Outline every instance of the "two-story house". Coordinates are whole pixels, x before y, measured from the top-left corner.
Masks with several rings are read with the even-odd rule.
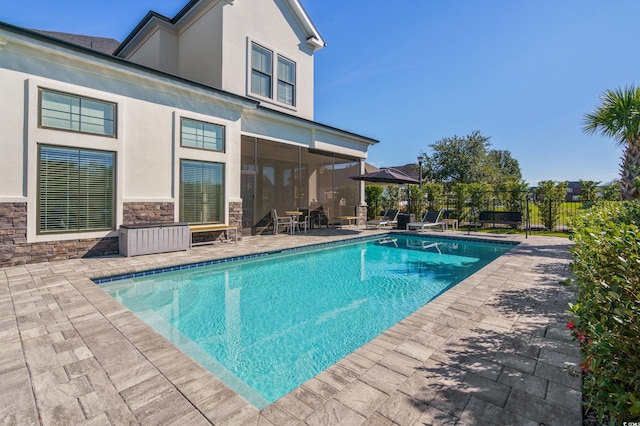
[[[326,44],[298,0],[191,0],[173,19],[150,12],[112,54],[105,54],[46,34],[0,23],[0,77],[2,142],[0,146],[0,266],[118,252],[118,229],[123,223],[186,222],[193,224],[224,224],[241,228],[248,235],[272,209],[314,208],[320,206],[331,214],[365,214],[363,185],[355,181],[335,185],[333,173],[346,168],[363,171],[367,150],[376,140],[314,121],[314,54]]]

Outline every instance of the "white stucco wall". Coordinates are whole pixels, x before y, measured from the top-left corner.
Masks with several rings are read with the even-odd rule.
[[[240,0],[224,7],[223,14],[223,52],[222,89],[258,99],[266,106],[297,116],[313,120],[314,95],[313,52],[306,42],[306,35],[286,2],[282,0],[264,1],[254,1]],[[250,92],[250,58],[251,40],[274,52],[274,79],[277,79],[277,54],[281,55],[296,63],[296,105],[292,107],[277,102],[275,92],[273,100],[258,97]]]
[[[180,29],[178,54],[179,72],[180,76],[214,87],[221,88],[222,84],[222,43],[221,39],[222,33],[222,9],[224,2],[222,2],[198,12],[195,16],[191,17],[184,23],[180,22]]]
[[[179,75],[178,48],[178,39],[173,28],[167,24],[157,25],[152,26],[144,41],[137,45],[129,54],[127,58],[132,62],[175,75]]]
[[[2,69],[2,75],[0,79],[0,92],[3,100],[0,104],[0,128],[2,132],[0,144],[0,202],[25,202],[26,190],[24,179],[24,170],[26,166],[24,153],[25,147],[24,142],[25,114],[23,101],[26,88],[25,80],[29,77],[21,73]],[[16,56],[5,48],[0,53],[0,63],[12,63]]]
[[[7,43],[0,52],[0,88],[4,98],[12,101],[0,103],[0,122],[3,132],[0,160],[0,202],[27,202],[27,242],[104,237],[110,232],[50,235],[36,235],[37,187],[37,144],[45,144],[103,150],[116,153],[116,229],[122,222],[123,202],[174,202],[176,221],[179,216],[179,160],[185,158],[225,163],[225,202],[240,201],[240,121],[242,108],[252,105],[206,92],[184,83],[134,70],[129,67],[90,57],[53,46],[43,45],[23,37],[0,33]],[[38,93],[39,87],[112,102],[117,105],[117,136],[113,138],[38,127]],[[192,118],[225,126],[227,152],[219,153],[180,147],[180,117]]]

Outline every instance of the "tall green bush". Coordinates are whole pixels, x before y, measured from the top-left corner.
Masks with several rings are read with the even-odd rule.
[[[367,212],[367,218],[372,219],[380,213],[381,209],[382,199],[383,187],[379,185],[367,184],[365,187],[365,201],[368,207]]]
[[[572,266],[577,290],[577,301],[569,307],[576,316],[576,321],[567,324],[580,342],[583,362],[581,366],[584,371],[583,391],[587,399],[587,407],[597,414],[600,422],[607,421],[611,424],[640,420],[640,229],[638,225],[640,218],[640,203],[602,202],[587,210],[582,210],[573,220],[574,233],[571,238],[576,242],[571,249],[573,260]]]
[[[535,191],[535,203],[539,208],[542,220],[545,227],[548,231],[552,231],[559,219],[562,207],[567,191],[568,186],[567,182],[556,182],[550,180],[540,181]]]
[[[397,209],[399,205],[400,197],[400,188],[397,186],[390,186],[385,187],[383,191],[382,198],[382,204],[385,209]]]

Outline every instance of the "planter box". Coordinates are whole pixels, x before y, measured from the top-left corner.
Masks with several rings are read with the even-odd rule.
[[[189,250],[190,234],[188,223],[163,223],[161,224],[121,225],[119,232],[119,251],[121,255],[129,257],[139,255],[159,253],[185,250]]]

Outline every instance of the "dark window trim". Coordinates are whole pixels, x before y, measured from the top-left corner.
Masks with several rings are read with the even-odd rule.
[[[117,198],[116,194],[117,188],[117,153],[113,151],[72,146],[68,146],[48,144],[37,144],[37,175],[36,198],[36,235],[40,235],[44,236],[53,235],[80,234],[110,232],[116,229],[116,220]],[[42,147],[48,147],[66,149],[71,149],[107,153],[113,155],[113,185],[111,217],[112,217],[112,226],[109,228],[81,230],[41,231],[41,224],[40,217],[41,209],[40,205],[41,175],[42,171],[41,164],[41,151]]]
[[[226,126],[219,124],[190,118],[181,116],[180,119],[180,146],[184,148],[210,152],[222,153],[226,153],[227,144],[226,141]],[[223,147],[222,150],[217,150],[205,148],[196,147],[183,144],[182,131],[182,126],[183,120],[187,120],[200,123],[221,127],[223,132],[222,143]]]
[[[118,139],[118,105],[117,103],[87,96],[81,95],[43,87],[38,87],[38,127],[44,129],[60,131],[78,134],[88,135],[113,139]],[[113,128],[113,135],[81,131],[81,130],[76,131],[76,130],[47,126],[42,124],[42,92],[44,91],[79,98],[112,105],[114,109]]]

